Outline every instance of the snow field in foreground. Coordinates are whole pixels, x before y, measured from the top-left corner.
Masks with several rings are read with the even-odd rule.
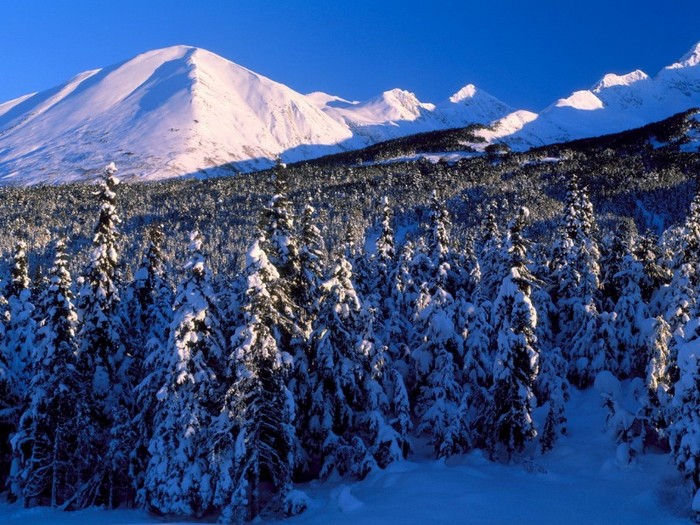
[[[479,451],[445,461],[435,461],[430,456],[429,447],[419,441],[410,460],[394,464],[360,482],[336,479],[323,483],[315,482],[298,488],[306,491],[311,500],[310,508],[303,515],[278,522],[289,525],[368,524],[563,524],[691,524],[690,496],[668,454],[649,454],[636,458],[631,465],[620,467],[616,461],[616,446],[611,436],[604,432],[606,412],[600,403],[600,396],[593,388],[585,392],[573,391],[567,410],[569,421],[569,436],[561,438],[552,452],[542,457],[533,443],[531,458],[509,465],[491,462]],[[198,523],[194,521],[163,520],[138,510],[107,511],[96,509],[67,513],[44,508],[24,509],[20,506],[0,503],[0,521],[5,525],[79,525],[86,524],[115,525],[165,523]]]

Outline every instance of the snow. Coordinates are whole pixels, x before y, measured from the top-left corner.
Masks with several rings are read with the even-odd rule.
[[[554,105],[555,108],[568,107],[579,110],[588,111],[603,109],[603,102],[591,92],[583,90],[574,92],[570,97],[558,100]]]
[[[0,115],[0,176],[16,171],[21,172],[11,182],[17,184],[79,180],[96,176],[106,160],[116,160],[125,176],[154,179],[190,174],[228,162],[242,162],[241,169],[270,166],[275,155],[287,151],[293,160],[295,148],[332,146],[352,137],[350,131],[317,108],[303,95],[205,50],[187,46],[175,46],[145,53],[123,63],[79,75],[65,85],[28,97]]]
[[[431,459],[431,448],[422,441],[415,443],[416,452],[408,461],[393,463],[386,469],[372,474],[363,481],[353,483],[335,478],[324,483],[314,482],[298,487],[307,494],[309,509],[299,516],[280,521],[261,521],[288,525],[446,523],[533,524],[544,525],[605,523],[624,524],[653,523],[657,525],[688,525],[692,519],[689,509],[691,498],[668,455],[654,454],[636,456],[630,464],[620,467],[617,461],[617,446],[610,435],[604,432],[606,411],[601,405],[601,395],[594,389],[583,392],[574,390],[567,409],[569,416],[569,435],[562,436],[552,452],[540,456],[535,442],[523,458],[510,465],[491,462],[479,450],[441,462]],[[69,513],[43,508],[22,509],[19,505],[0,504],[0,514],[4,525],[79,525],[97,523],[105,525],[171,523],[195,523],[175,520],[171,522],[136,510],[113,510],[92,509]],[[693,501],[697,508],[700,497],[696,495]],[[536,420],[545,416],[536,410]]]
[[[181,45],[147,52],[119,64],[82,73],[60,86],[0,103],[0,184],[31,184],[94,180],[107,161],[117,161],[125,180],[154,180],[187,175],[209,175],[270,168],[279,154],[286,162],[312,158],[416,133],[479,124],[489,127],[480,133],[491,143],[505,142],[517,151],[546,144],[622,131],[657,121],[700,104],[700,42],[678,61],[651,77],[639,70],[623,75],[607,74],[589,90],[576,91],[537,113],[512,108],[470,83],[439,104],[420,101],[413,92],[393,88],[361,103],[318,91],[306,96],[204,49]]]
[[[607,74],[589,90],[579,90],[547,107],[538,114],[521,111],[513,112],[492,123],[493,130],[480,133],[490,142],[505,142],[518,151],[535,146],[619,132],[648,124],[700,105],[700,42],[679,61],[663,69],[655,77],[650,77],[640,69],[624,75]]]
[[[606,74],[592,89],[593,92],[599,92],[605,89],[615,86],[629,86],[636,82],[637,82],[649,79],[649,76],[641,70],[637,70],[624,75],[610,74]]]

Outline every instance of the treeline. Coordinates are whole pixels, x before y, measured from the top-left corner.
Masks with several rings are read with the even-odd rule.
[[[528,240],[529,210],[523,207],[505,225],[487,208],[478,227],[467,230],[458,249],[450,236],[454,227],[444,202],[434,193],[424,225],[396,233],[390,200],[383,199],[381,222],[364,236],[350,223],[345,238],[331,246],[310,203],[295,214],[281,166],[277,169],[274,196],[264,208],[241,274],[214,283],[201,234],[193,230],[180,282],[176,286],[162,248],[165,232],[157,225],[150,228],[141,260],[130,278],[124,278],[114,165],[109,165],[99,196],[99,216],[83,274],[73,282],[63,239],[56,239],[54,265],[44,279],[32,285],[24,242],[17,243],[3,294],[0,330],[0,485],[10,500],[74,510],[92,505],[134,505],[162,514],[217,517],[224,523],[246,521],[262,514],[292,515],[303,511],[308,502],[295,484],[336,474],[356,478],[409,456],[414,436],[426,436],[438,458],[480,449],[497,461],[517,460],[522,454],[547,453],[567,430],[566,403],[571,387],[585,389],[598,382],[610,412],[609,421],[630,459],[651,447],[669,450],[694,494],[700,487],[700,375],[698,358],[700,307],[700,197],[694,200],[684,225],[667,230],[660,238],[636,232],[631,222],[608,232],[597,224],[588,193],[571,173],[560,224],[543,243]],[[636,383],[638,407],[633,413],[616,398],[611,377]],[[538,406],[546,416],[539,425],[532,416]]]

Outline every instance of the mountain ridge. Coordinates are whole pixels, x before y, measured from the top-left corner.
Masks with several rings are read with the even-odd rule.
[[[109,67],[83,72],[57,87],[0,103],[0,184],[58,183],[93,179],[105,163],[116,160],[127,179],[154,180],[194,174],[208,175],[268,168],[277,155],[290,162],[361,148],[383,141],[419,133],[475,125],[485,126],[478,134],[487,143],[504,143],[517,150],[622,131],[657,121],[700,104],[700,42],[678,60],[651,77],[639,70],[626,74],[606,74],[588,90],[575,91],[537,113],[514,108],[470,83],[437,104],[420,101],[414,93],[395,87],[365,101],[352,101],[319,91],[306,95],[204,49],[184,45],[149,51]]]

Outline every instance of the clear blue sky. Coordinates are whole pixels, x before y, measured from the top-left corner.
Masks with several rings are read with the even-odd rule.
[[[0,102],[57,85],[80,72],[126,60],[146,50],[187,43],[207,49],[304,93],[319,90],[360,101],[397,86],[415,92],[422,101],[439,102],[467,83],[473,83],[515,107],[537,110],[576,89],[588,88],[607,72],[624,73],[639,68],[650,74],[675,61],[700,39],[700,0],[649,1],[645,0],[489,0],[473,1],[356,0],[3,0],[0,5]]]

